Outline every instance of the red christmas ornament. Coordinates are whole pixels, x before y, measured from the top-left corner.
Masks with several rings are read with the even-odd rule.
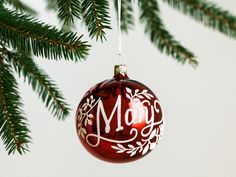
[[[79,138],[83,145],[91,154],[100,159],[106,161],[116,163],[130,162],[138,159],[144,156],[155,148],[163,132],[163,110],[157,98],[149,88],[139,82],[129,79],[126,73],[126,65],[117,65],[115,68],[115,74],[113,78],[100,83],[91,88],[84,96],[78,107],[76,115],[76,127]]]

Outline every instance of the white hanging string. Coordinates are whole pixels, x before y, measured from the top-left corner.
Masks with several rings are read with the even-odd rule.
[[[120,55],[121,57],[122,53],[122,41],[121,26],[121,0],[118,0],[118,41],[119,39],[118,48],[118,55]]]
[[[122,45],[122,39],[121,24],[121,19],[122,7],[122,3],[121,5],[122,1],[121,0],[117,0],[118,10],[118,57],[115,58],[115,63],[119,65],[121,65],[119,64],[125,65],[126,61],[125,54],[124,56]]]

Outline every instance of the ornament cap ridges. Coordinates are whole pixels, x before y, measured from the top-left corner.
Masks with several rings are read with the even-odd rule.
[[[127,66],[124,64],[118,64],[120,65],[115,65],[114,70],[114,74],[116,75],[119,74],[123,74],[121,75],[127,74]]]

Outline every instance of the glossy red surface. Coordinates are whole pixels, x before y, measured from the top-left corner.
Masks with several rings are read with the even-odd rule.
[[[106,80],[94,86],[85,94],[78,107],[76,115],[76,127],[79,139],[89,153],[102,160],[115,163],[120,163],[134,161],[146,155],[155,147],[158,142],[163,130],[163,111],[157,98],[153,92],[146,86],[136,81],[129,79],[126,74],[117,74],[112,79]]]

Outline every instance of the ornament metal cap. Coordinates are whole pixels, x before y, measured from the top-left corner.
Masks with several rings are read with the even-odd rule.
[[[118,64],[120,65],[115,65],[114,69],[114,73],[115,75],[120,74],[125,75],[123,74],[127,74],[127,69],[126,65],[122,64]]]

